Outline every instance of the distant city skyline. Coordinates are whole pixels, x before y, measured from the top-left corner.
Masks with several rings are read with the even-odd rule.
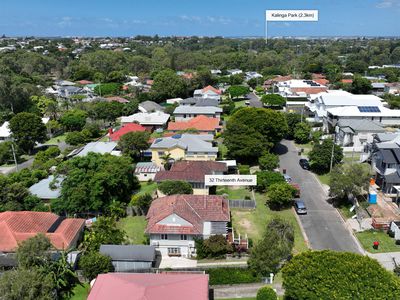
[[[149,0],[141,2],[122,0],[111,1],[97,0],[80,1],[76,0],[43,0],[39,1],[19,0],[3,0],[0,12],[0,33],[9,36],[133,36],[137,35],[184,36],[196,35],[201,36],[248,37],[265,35],[265,9],[319,9],[319,22],[271,22],[268,26],[269,36],[384,36],[400,36],[400,0],[318,0],[288,0],[284,2],[276,0],[205,0],[201,1],[175,0]]]

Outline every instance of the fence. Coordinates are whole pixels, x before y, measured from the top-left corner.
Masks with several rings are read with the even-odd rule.
[[[229,204],[230,208],[234,208],[249,209],[255,209],[256,207],[256,201],[254,200],[249,200],[251,199],[245,200],[247,199],[243,199],[239,200],[229,200]]]

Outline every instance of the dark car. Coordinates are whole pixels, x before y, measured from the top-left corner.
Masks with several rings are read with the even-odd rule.
[[[297,214],[307,214],[307,209],[304,202],[301,200],[295,200],[294,206]]]
[[[309,161],[306,159],[300,159],[299,162],[300,165],[303,169],[308,170],[310,169]]]

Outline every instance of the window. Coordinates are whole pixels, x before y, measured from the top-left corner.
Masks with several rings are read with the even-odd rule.
[[[187,235],[185,234],[181,234],[181,240],[187,240]]]
[[[164,151],[159,151],[158,154],[159,156],[163,156],[164,155]]]
[[[168,240],[168,235],[166,234],[161,234],[161,240]]]
[[[168,248],[168,255],[179,256],[180,254],[180,248]]]

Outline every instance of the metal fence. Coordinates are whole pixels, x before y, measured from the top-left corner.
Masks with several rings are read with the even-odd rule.
[[[249,209],[255,209],[256,207],[256,202],[255,200],[245,199],[240,199],[238,200],[229,200],[229,202],[230,208],[234,208]]]

